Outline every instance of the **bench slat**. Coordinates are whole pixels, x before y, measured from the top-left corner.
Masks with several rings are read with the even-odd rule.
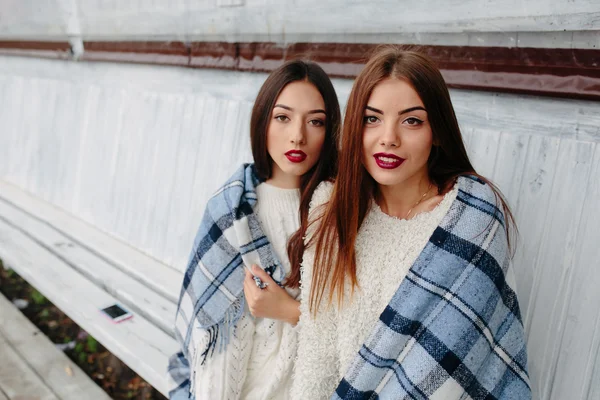
[[[116,325],[101,315],[98,309],[116,302],[115,298],[103,290],[46,249],[0,218],[0,257],[6,264],[17,272],[78,324],[84,328],[107,348],[162,393],[167,395],[167,379],[166,372],[168,357],[178,350],[178,346],[174,339],[139,314],[132,319]]]
[[[173,328],[173,322],[176,309],[176,304],[160,295],[150,288],[100,257],[84,248],[77,242],[71,240],[53,227],[22,211],[18,208],[0,199],[0,217],[19,230],[88,278],[119,300],[132,311],[136,312],[153,322],[170,335],[174,337]]]
[[[31,215],[49,224],[67,236],[71,241],[75,242],[106,259],[126,273],[134,277],[175,303],[178,301],[183,273],[153,258],[106,233],[101,231],[78,218],[42,200],[31,195],[19,188],[0,179],[0,197]]]
[[[22,396],[34,396],[27,385],[17,381],[22,374],[26,379],[31,373],[35,375],[36,386],[39,377],[43,381],[44,385],[61,400],[80,400],[83,393],[86,400],[110,400],[109,396],[75,364],[61,351],[6,298],[0,294],[0,341],[4,339],[5,343],[0,346],[1,361],[0,368],[4,365],[11,366],[12,362],[8,359],[17,355],[27,364],[27,369],[23,373],[23,363],[17,362],[16,368],[8,373],[13,377],[12,382],[0,371],[0,387],[10,382],[18,394]],[[70,375],[66,372],[70,368]]]
[[[2,336],[0,336],[0,360],[3,360],[0,364],[0,386],[9,398],[33,398],[43,400],[60,400],[55,395],[50,388],[48,388],[40,377],[27,364]]]

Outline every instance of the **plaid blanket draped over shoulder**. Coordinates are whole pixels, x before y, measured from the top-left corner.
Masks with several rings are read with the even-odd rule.
[[[175,331],[176,337],[181,346],[181,352],[171,357],[169,368],[170,378],[175,386],[170,397],[175,398],[175,393],[189,392],[190,379],[193,383],[193,371],[190,377],[190,365],[193,370],[196,361],[206,362],[217,347],[220,352],[227,344],[231,331],[243,313],[244,307],[243,281],[245,276],[244,266],[259,265],[278,283],[284,278],[283,269],[262,229],[253,209],[257,201],[255,188],[261,183],[257,175],[253,164],[244,164],[213,196],[209,201],[196,236],[185,274],[179,300],[175,322]],[[205,338],[208,331],[209,337],[208,344],[202,348],[197,348],[201,335]]]
[[[514,286],[514,275],[510,264],[504,216],[496,206],[496,196],[489,186],[475,177],[460,177],[457,198],[402,282],[368,338],[359,351],[331,399],[515,399],[522,400],[531,399],[524,331]]]

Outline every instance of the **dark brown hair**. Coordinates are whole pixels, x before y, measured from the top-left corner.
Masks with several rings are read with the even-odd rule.
[[[504,213],[509,217],[506,226],[508,235],[509,221],[514,225],[512,214],[498,189],[486,179],[476,173],[468,157],[446,84],[439,70],[430,58],[415,51],[407,51],[394,46],[387,46],[377,49],[355,81],[347,104],[342,137],[339,168],[331,198],[325,209],[314,238],[316,245],[315,263],[309,304],[313,313],[322,300],[326,285],[330,288],[329,303],[337,294],[337,303],[341,304],[345,280],[349,278],[353,288],[357,286],[355,247],[356,236],[369,208],[377,187],[376,183],[366,170],[362,161],[362,135],[364,127],[364,111],[373,89],[383,80],[391,77],[408,81],[419,95],[427,111],[433,137],[433,145],[427,165],[429,178],[438,188],[440,194],[450,191],[458,176],[468,174],[478,176],[491,186],[502,205]]]
[[[291,272],[284,284],[290,287],[298,287],[300,280],[300,265],[304,249],[304,238],[308,223],[308,212],[310,200],[315,189],[321,181],[334,179],[337,170],[338,148],[338,140],[341,121],[341,115],[338,99],[330,79],[320,66],[310,61],[294,60],[286,63],[271,73],[262,86],[258,94],[253,107],[250,126],[251,144],[255,167],[260,179],[265,180],[271,178],[273,161],[268,153],[267,146],[267,131],[271,118],[273,108],[283,88],[290,83],[298,81],[305,81],[314,85],[321,95],[325,104],[326,118],[325,126],[326,134],[319,160],[309,171],[302,176],[300,188],[301,194],[299,214],[300,214],[300,229],[289,239],[287,249],[291,265]]]

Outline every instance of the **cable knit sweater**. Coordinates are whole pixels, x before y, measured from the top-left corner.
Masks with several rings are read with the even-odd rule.
[[[308,306],[314,262],[314,246],[306,249],[303,260],[302,271],[301,317],[298,326],[298,353],[294,371],[294,381],[291,394],[293,399],[329,399],[362,345],[374,327],[379,317],[437,226],[448,211],[457,193],[456,187],[448,193],[434,210],[422,213],[409,220],[400,219],[385,214],[374,201],[356,238],[357,279],[359,284],[350,301],[351,284],[347,282],[344,291],[345,300],[340,309],[337,305],[326,306],[330,291],[326,290],[316,316],[311,315]],[[333,187],[332,183],[323,183],[316,189],[311,202],[310,219],[316,218],[316,207],[328,202]],[[314,225],[308,233],[307,238],[314,232]]]
[[[204,365],[196,365],[195,380],[196,400],[265,400],[270,399],[285,400],[289,398],[292,371],[297,345],[296,328],[285,322],[269,319],[251,317],[246,305],[246,311],[239,321],[228,345],[224,351],[214,353],[213,357]],[[286,273],[290,272],[290,264],[287,255],[287,240],[299,227],[299,217],[300,193],[298,189],[283,189],[264,183],[256,187],[258,201],[255,210],[264,232],[268,238]],[[286,289],[295,299],[299,296],[299,289]]]

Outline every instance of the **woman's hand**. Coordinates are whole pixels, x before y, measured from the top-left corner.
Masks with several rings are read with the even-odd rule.
[[[293,325],[297,324],[300,315],[299,302],[293,298],[282,288],[261,268],[252,264],[252,273],[268,285],[264,289],[260,289],[256,284],[251,273],[246,269],[246,276],[244,280],[244,292],[249,309],[252,315],[256,317],[267,318],[284,321]]]

